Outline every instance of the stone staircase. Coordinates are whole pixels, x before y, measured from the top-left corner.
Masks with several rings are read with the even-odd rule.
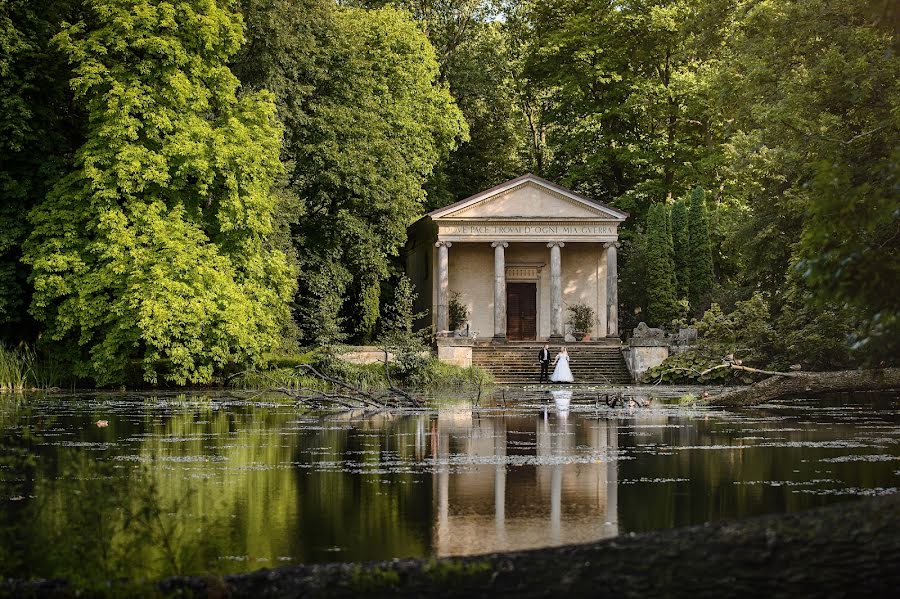
[[[538,353],[544,344],[537,342],[511,342],[506,344],[474,346],[472,356],[473,364],[480,366],[491,373],[497,383],[514,384],[534,384],[538,382],[540,370],[537,360]],[[601,343],[567,343],[571,368],[576,383],[624,385],[632,383],[632,379],[618,344]],[[550,346],[552,359],[556,354],[560,344]],[[551,362],[550,373],[554,369]]]

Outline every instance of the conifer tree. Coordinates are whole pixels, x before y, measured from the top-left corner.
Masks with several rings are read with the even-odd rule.
[[[689,284],[688,289],[691,310],[696,314],[700,314],[707,306],[711,290],[715,281],[714,277],[708,216],[703,188],[698,186],[694,188],[690,197],[688,229],[688,239],[687,264]]]
[[[647,225],[648,242],[646,251],[647,267],[647,304],[648,319],[651,325],[665,325],[678,316],[678,305],[676,295],[676,284],[674,266],[670,255],[671,237],[667,225],[667,205],[658,203],[651,206],[648,212]]]
[[[688,216],[688,207],[682,199],[674,203],[671,209],[672,235],[674,252],[673,259],[677,284],[677,296],[679,300],[687,299],[689,292],[689,282],[688,259],[687,254],[689,247]]]
[[[94,379],[98,384],[123,383],[134,360],[142,365],[142,377],[149,382],[206,383],[229,364],[253,362],[277,343],[281,325],[289,317],[288,304],[294,290],[294,276],[283,254],[267,244],[277,200],[270,190],[280,168],[279,155],[281,135],[270,93],[238,94],[239,82],[226,65],[243,41],[242,18],[217,0],[86,0],[83,20],[65,27],[55,40],[72,67],[71,87],[88,120],[83,143],[75,153],[74,170],[60,180],[30,216],[34,229],[25,245],[25,258],[33,269],[34,294],[31,311],[46,327],[45,340],[71,349],[76,374]]]
[[[679,283],[675,266],[675,250],[673,236],[672,205],[665,203],[664,208],[666,229],[665,234],[667,257],[667,262],[671,264],[673,269],[674,284],[673,289],[677,301],[681,297],[677,294]]]

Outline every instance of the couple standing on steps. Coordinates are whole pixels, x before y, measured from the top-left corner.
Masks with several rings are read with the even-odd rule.
[[[549,379],[550,382],[574,382],[574,378],[569,366],[569,356],[566,347],[562,346],[554,361],[555,368]],[[546,382],[550,363],[550,355],[549,344],[545,344],[539,353],[540,373],[539,383]]]

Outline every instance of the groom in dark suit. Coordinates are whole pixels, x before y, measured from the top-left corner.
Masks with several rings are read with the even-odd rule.
[[[548,344],[544,344],[543,348],[540,350],[539,354],[540,372],[539,383],[548,382],[549,378],[548,372],[550,361],[550,353]]]

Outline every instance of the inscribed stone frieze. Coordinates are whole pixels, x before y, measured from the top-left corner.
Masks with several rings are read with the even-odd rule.
[[[615,236],[618,230],[615,226],[592,224],[579,224],[466,224],[440,225],[440,235],[486,236],[493,237],[506,235],[543,237],[550,236]]]

